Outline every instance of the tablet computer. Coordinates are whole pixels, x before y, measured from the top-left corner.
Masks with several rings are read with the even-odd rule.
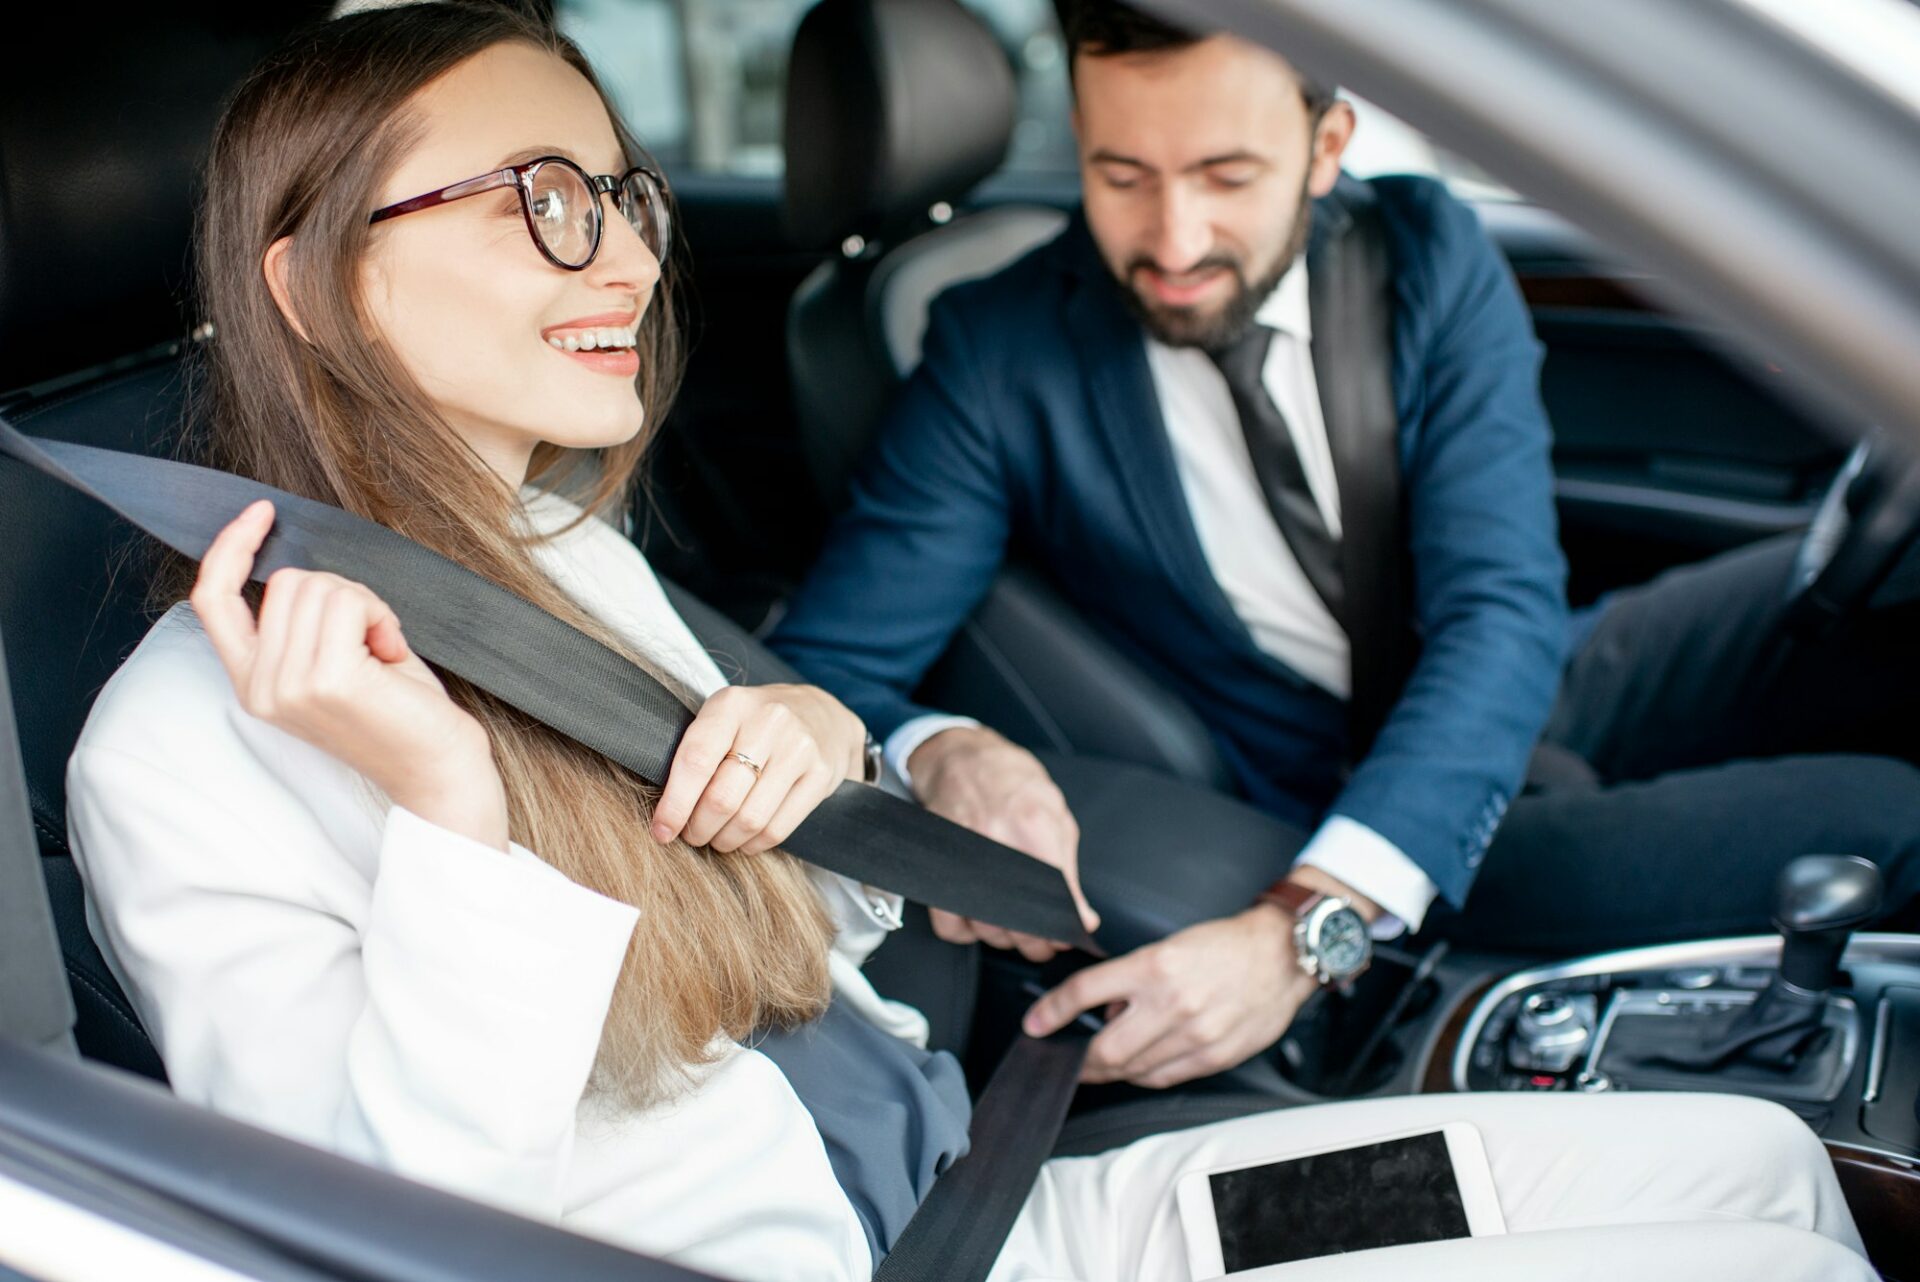
[[[1175,1191],[1194,1280],[1228,1277],[1253,1269],[1326,1255],[1506,1232],[1479,1132],[1471,1123],[1455,1123],[1277,1156],[1263,1162],[1190,1172],[1179,1178]]]

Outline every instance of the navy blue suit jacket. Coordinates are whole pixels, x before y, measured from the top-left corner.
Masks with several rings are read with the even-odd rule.
[[[845,701],[881,739],[922,711],[908,696],[991,585],[1012,541],[1043,562],[1074,605],[1134,660],[1196,708],[1254,804],[1306,827],[1332,811],[1366,824],[1402,849],[1455,905],[1462,901],[1544,723],[1559,680],[1565,636],[1564,563],[1557,544],[1547,422],[1538,394],[1539,346],[1508,268],[1470,210],[1426,178],[1374,180],[1396,276],[1393,375],[1422,657],[1368,757],[1347,770],[1343,704],[1256,646],[1209,571],[1178,479],[1145,354],[1144,337],[1079,217],[1055,240],[990,278],[950,288],[932,305],[922,364],[905,388],[853,483],[851,504],[770,644],[804,674]]]

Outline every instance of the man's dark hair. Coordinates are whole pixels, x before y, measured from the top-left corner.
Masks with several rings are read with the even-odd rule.
[[[1070,72],[1077,54],[1083,53],[1097,57],[1180,49],[1196,43],[1205,36],[1164,21],[1116,0],[1054,0],[1065,43]],[[1335,100],[1336,89],[1296,70],[1302,95],[1311,119],[1317,121]]]

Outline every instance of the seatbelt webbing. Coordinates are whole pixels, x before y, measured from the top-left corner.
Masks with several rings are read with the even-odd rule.
[[[0,451],[101,502],[134,525],[187,556],[199,558],[231,518],[260,497],[274,501],[277,520],[252,569],[257,582],[283,566],[329,571],[365,584],[396,611],[418,653],[655,784],[661,782],[692,715],[664,685],[608,647],[481,576],[372,521],[226,473],[179,462],[25,436],[0,416]],[[784,848],[817,866],[952,912],[1096,951],[1058,870],[870,786],[846,782],[791,835]]]
[[[1395,295],[1393,267],[1385,224],[1374,192],[1366,183],[1343,179],[1330,198],[1326,234],[1316,239],[1308,257],[1313,362],[1342,509],[1341,578],[1346,592],[1340,620],[1350,644],[1351,685],[1347,716],[1350,764],[1363,759],[1398,703],[1419,654],[1420,642],[1414,628],[1411,555],[1403,495],[1398,412],[1393,384]]]
[[[466,569],[375,523],[232,475],[187,464],[25,436],[0,415],[0,452],[86,494],[167,545],[197,559],[231,518],[259,497],[275,502],[276,526],[256,558],[252,578],[262,580],[283,566],[332,571],[367,585],[401,616],[411,645],[423,656],[657,784],[692,716],[663,684],[594,639]],[[1088,1032],[1072,1026],[1045,1041],[1021,1037],[1002,1061],[975,1109],[968,1154],[938,1180],[876,1273],[876,1282],[981,1282],[990,1270],[1063,1124],[1086,1052]],[[818,808],[785,844],[790,853],[827,869],[963,915],[1070,943],[1099,956],[1058,870],[873,788],[848,782]],[[29,831],[10,861],[6,761],[0,758],[0,888],[12,903],[38,902],[51,983],[66,1012],[60,1035],[71,1027],[72,1015]],[[16,896],[7,875],[23,870],[38,900]],[[29,817],[23,787],[15,805],[21,827]],[[18,749],[10,732],[0,752]]]
[[[873,1282],[985,1282],[1064,1125],[1092,1034],[1076,1022],[1044,1041],[1021,1035],[1003,1057],[976,1106],[968,1153],[940,1176],[874,1275]]]

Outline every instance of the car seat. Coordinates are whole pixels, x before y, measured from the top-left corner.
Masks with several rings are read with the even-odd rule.
[[[0,389],[0,407],[30,433],[135,452],[170,453],[183,420],[186,323],[178,302],[184,291],[193,189],[223,97],[282,34],[326,6],[307,3],[204,15],[168,9],[122,16],[83,40],[18,59],[0,87]],[[32,815],[77,1013],[76,1040],[86,1055],[159,1078],[161,1062],[87,932],[80,882],[65,840],[65,763],[96,692],[145,632],[145,548],[99,507],[14,466],[0,468],[0,612]],[[100,83],[107,66],[115,73],[110,89]]]

